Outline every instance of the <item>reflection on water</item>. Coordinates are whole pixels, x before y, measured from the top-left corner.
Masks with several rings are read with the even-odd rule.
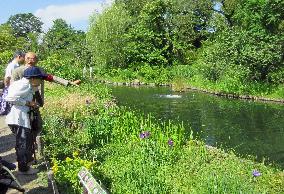
[[[284,105],[263,103],[231,99],[227,99],[196,92],[178,93],[173,92],[168,88],[153,88],[141,87],[137,88],[121,86],[110,86],[114,95],[117,99],[119,105],[127,106],[133,109],[139,110],[145,113],[150,113],[159,119],[164,121],[170,119],[178,122],[182,121],[186,129],[192,129],[195,135],[204,140],[207,144],[220,147],[231,148],[240,154],[247,154],[257,156],[261,160],[263,157],[270,158],[270,160],[275,161],[283,167],[284,165]]]

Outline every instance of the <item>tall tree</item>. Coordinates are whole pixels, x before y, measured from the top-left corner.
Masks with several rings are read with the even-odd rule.
[[[35,16],[31,13],[21,13],[23,14],[19,14],[13,15],[9,18],[7,23],[10,24],[16,37],[23,37],[28,38],[28,34],[31,33],[40,33],[42,32],[42,28],[43,22],[41,22],[39,18]]]
[[[126,45],[129,40],[127,36],[128,29],[131,27],[132,19],[127,10],[120,4],[115,4],[100,15],[95,14],[91,18],[90,27],[87,33],[87,40],[89,48],[92,53],[92,58],[96,65],[103,67],[127,67],[127,58],[130,58],[126,54]]]
[[[13,54],[15,51],[16,50],[22,50],[26,47],[26,43],[27,43],[23,37],[18,38],[14,36],[11,26],[7,24],[4,24],[0,25],[0,64],[7,64],[10,59],[11,59]],[[0,66],[2,68],[6,67],[4,66]]]
[[[57,19],[53,21],[53,25],[46,33],[43,37],[41,45],[42,53],[42,58],[45,59],[43,66],[51,72],[57,72],[64,77],[69,77],[70,79],[71,74],[78,75],[81,70],[77,68],[80,68],[87,63],[89,58],[86,46],[86,34],[82,31],[78,31],[73,29],[72,25],[67,24],[65,20],[61,19]],[[79,72],[74,72],[78,70]]]
[[[171,65],[173,61],[173,47],[172,42],[170,36],[170,25],[169,16],[170,8],[169,4],[165,1],[161,0],[156,0],[146,4],[141,11],[136,24],[130,29],[128,35],[130,39],[127,46],[128,48],[127,52],[128,52],[129,59],[128,63],[137,64],[162,65],[164,66]]]
[[[75,36],[74,38],[75,31],[71,26],[67,24],[65,20],[61,19],[57,19],[53,21],[53,25],[47,32],[44,36],[43,39],[43,44],[48,51],[52,52],[58,50],[66,49],[71,45],[74,40],[75,42]]]
[[[154,0],[116,0],[115,3],[118,4],[123,4],[125,9],[128,11],[131,16],[135,16],[137,17],[140,13],[144,6],[148,3],[152,2]]]

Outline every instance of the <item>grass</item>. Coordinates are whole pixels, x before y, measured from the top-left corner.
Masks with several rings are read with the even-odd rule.
[[[86,84],[78,88],[73,88],[64,93],[62,87],[53,87],[47,92],[46,107],[43,112],[46,123],[44,139],[46,143],[45,153],[53,162],[57,181],[63,188],[63,194],[67,185],[73,186],[73,190],[68,190],[68,193],[81,193],[80,186],[76,183],[76,173],[81,166],[92,163],[93,165],[90,169],[93,175],[102,182],[111,193],[284,193],[284,172],[275,167],[256,162],[251,159],[237,157],[233,152],[225,152],[220,149],[209,147],[202,142],[195,140],[190,134],[186,134],[182,125],[172,124],[170,121],[166,123],[160,123],[148,115],[141,115],[137,113],[115,105],[103,85],[91,85]],[[94,99],[89,104],[85,101],[90,99]]]

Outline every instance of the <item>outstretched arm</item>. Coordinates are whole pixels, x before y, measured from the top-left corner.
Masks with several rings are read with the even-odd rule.
[[[50,74],[49,73],[45,79],[44,77],[44,80],[57,83],[65,86],[72,85],[78,86],[79,83],[80,85],[80,80],[77,80],[73,82],[69,82],[71,81],[55,76]]]

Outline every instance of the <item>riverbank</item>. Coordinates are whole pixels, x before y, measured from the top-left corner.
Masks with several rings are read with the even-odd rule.
[[[214,192],[223,193],[260,193],[264,192],[271,193],[284,193],[284,173],[276,167],[253,161],[253,159],[237,157],[233,152],[225,152],[219,149],[208,147],[202,142],[194,139],[191,133],[186,132],[182,125],[173,124],[169,122],[160,123],[149,115],[142,115],[115,105],[107,89],[103,84],[84,84],[79,88],[64,89],[60,86],[48,85],[46,92],[47,100],[43,113],[46,124],[44,134],[45,152],[52,162],[56,180],[62,193],[80,193],[80,186],[76,175],[82,165],[90,169],[94,176],[102,182],[111,193],[192,193],[210,193]]]

